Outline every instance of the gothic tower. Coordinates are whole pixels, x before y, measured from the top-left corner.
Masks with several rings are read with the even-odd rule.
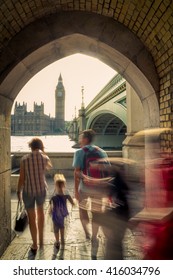
[[[65,91],[61,74],[60,75],[58,81],[58,83],[55,92],[55,132],[62,133],[65,129]]]
[[[79,111],[79,133],[80,133],[84,130],[86,129],[86,122],[85,111],[84,96],[84,88],[82,85],[81,91],[82,95],[82,99],[81,108]]]

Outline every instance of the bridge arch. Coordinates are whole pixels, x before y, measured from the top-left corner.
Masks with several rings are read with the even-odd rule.
[[[10,217],[10,115],[13,102],[22,87],[39,71],[54,61],[75,53],[82,53],[96,57],[116,70],[128,81],[138,94],[142,102],[145,116],[145,127],[159,127],[159,107],[158,103],[159,81],[154,62],[151,54],[137,36],[125,26],[111,18],[93,13],[75,11],[58,12],[57,14],[44,15],[38,19],[33,18],[30,24],[27,23],[22,29],[8,40],[7,34],[1,46],[1,50],[0,59],[1,63],[0,76],[0,132],[1,136],[0,151],[0,182],[2,182],[0,192],[0,199],[1,203],[0,214],[1,225],[0,230],[0,244],[0,255],[10,241],[11,232]]]
[[[125,135],[127,131],[127,129],[126,125],[121,119],[117,117],[115,113],[111,113],[108,111],[102,111],[102,113],[101,113],[94,118],[92,122],[88,128],[89,128],[93,129],[96,133],[96,141],[95,143],[99,146],[105,149],[114,149],[119,150],[117,149],[122,149],[122,143],[124,140],[126,136]]]
[[[108,102],[107,106],[110,109],[103,109],[102,106],[92,112],[87,119],[86,127],[87,129],[91,128],[91,124],[93,123],[94,119],[95,119],[99,116],[103,114],[109,113],[120,119],[126,126],[127,124],[127,112],[126,108],[125,108],[121,105],[117,103],[114,103],[114,105],[111,101],[110,104]]]

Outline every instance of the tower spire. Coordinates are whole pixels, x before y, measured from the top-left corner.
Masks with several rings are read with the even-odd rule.
[[[61,72],[58,79],[58,82],[62,82],[62,77]]]
[[[84,109],[85,108],[84,101],[84,86],[82,86],[81,89],[82,96],[82,100],[81,109]]]
[[[75,120],[76,118],[76,105],[75,107]]]

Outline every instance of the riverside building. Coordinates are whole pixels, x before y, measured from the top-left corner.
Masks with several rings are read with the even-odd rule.
[[[65,89],[63,84],[63,80],[61,74],[60,74],[57,85],[55,91],[55,118],[51,118],[50,115],[46,115],[44,112],[44,103],[41,102],[41,106],[34,102],[34,110],[29,112],[27,110],[27,103],[19,104],[16,101],[15,106],[14,113],[11,117],[11,134],[18,136],[32,135],[30,136],[37,135],[60,134],[64,134],[65,130]]]

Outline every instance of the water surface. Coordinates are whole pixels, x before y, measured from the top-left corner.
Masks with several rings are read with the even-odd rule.
[[[75,149],[71,147],[76,143],[73,141],[71,141],[67,135],[50,135],[48,136],[40,136],[39,138],[43,141],[45,148],[45,152],[73,152],[76,150]],[[11,152],[26,152],[30,151],[30,150],[28,146],[29,141],[34,137],[31,136],[11,136]]]

